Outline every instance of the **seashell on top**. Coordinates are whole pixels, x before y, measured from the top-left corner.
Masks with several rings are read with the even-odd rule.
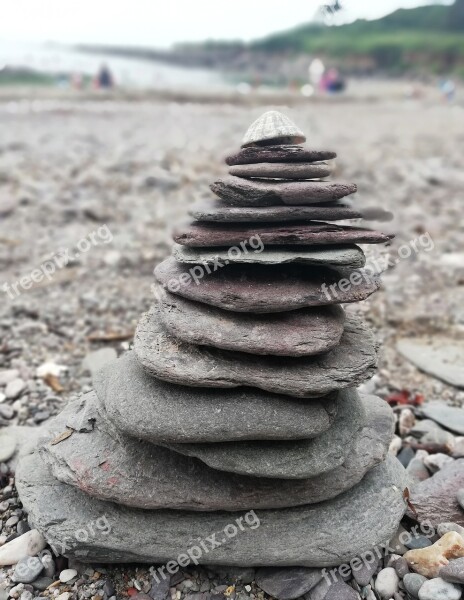
[[[250,126],[245,135],[242,142],[242,148],[253,145],[284,144],[299,144],[306,141],[306,137],[288,117],[277,111],[267,111]]]

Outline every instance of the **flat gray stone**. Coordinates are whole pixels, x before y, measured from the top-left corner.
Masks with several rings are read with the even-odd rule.
[[[198,458],[213,469],[258,477],[289,479],[304,479],[333,470],[344,463],[357,437],[361,435],[366,423],[365,410],[355,389],[342,391],[335,422],[328,430],[316,438],[285,441],[245,441],[202,444],[167,444],[168,447],[182,454]]]
[[[322,202],[333,202],[356,192],[358,186],[350,183],[311,181],[285,181],[271,182],[264,180],[248,180],[231,175],[217,180],[210,185],[211,190],[226,204],[230,206],[264,206],[287,205],[309,205]]]
[[[422,406],[421,408],[424,415],[450,430],[461,435],[464,435],[464,410],[461,408],[451,407],[442,402],[431,402]]]
[[[177,262],[171,257],[158,265],[154,271],[157,281],[168,291],[187,298],[228,310],[239,312],[266,313],[279,312],[313,306],[357,302],[366,299],[381,286],[379,277],[366,270],[353,271],[349,274],[339,270],[320,267],[307,267],[299,265],[239,265],[215,266],[207,269],[204,265],[189,266]]]
[[[331,166],[325,162],[319,162],[315,163],[257,163],[238,165],[234,165],[229,168],[229,174],[232,175],[245,178],[255,178],[300,179],[311,179],[326,178],[331,174],[332,170]]]
[[[229,388],[245,385],[273,392],[299,397],[319,397],[344,388],[356,386],[372,376],[376,365],[376,351],[373,337],[360,320],[351,317],[347,319],[344,333],[338,346],[326,354],[310,357],[281,357],[253,355],[187,344],[171,336],[162,324],[159,314],[159,307],[155,305],[149,312],[142,316],[135,334],[134,349],[139,361],[148,373],[165,381],[195,387]]]
[[[338,345],[344,328],[345,316],[343,309],[338,305],[302,309],[280,313],[258,314],[235,313],[197,302],[193,302],[173,294],[165,293],[160,302],[160,317],[167,330],[176,338],[190,344],[205,345],[223,349],[263,355],[298,356],[308,356],[324,353]]]
[[[318,150],[314,150],[304,146],[288,144],[289,145],[257,146],[247,147],[242,149],[237,153],[226,158],[226,165],[262,163],[270,162],[275,163],[284,162],[288,163],[309,162],[314,162],[336,158],[336,153],[332,151]]]
[[[436,335],[438,336],[407,339],[400,339],[397,343],[397,349],[403,356],[421,370],[449,384],[459,388],[464,388],[464,341]]]
[[[28,556],[21,559],[16,565],[12,579],[16,583],[24,583],[28,584],[36,580],[44,569],[43,565],[39,558],[30,556]]]
[[[329,586],[327,593],[324,600],[360,600],[360,595],[350,586],[346,583],[342,581],[338,581]]]
[[[174,243],[173,254],[176,261],[189,264],[215,264],[218,259],[222,262],[228,261],[228,263],[274,265],[294,263],[318,266],[333,266],[354,269],[364,267],[366,260],[363,251],[356,245],[327,246],[307,249],[290,247],[268,248],[258,251],[241,252],[238,254],[221,249],[212,250],[208,248],[191,248]]]
[[[194,220],[202,222],[246,222],[250,223],[273,222],[306,221],[320,220],[325,221],[332,221],[361,218],[367,220],[389,221],[393,220],[393,214],[383,209],[374,207],[361,209],[352,207],[349,201],[339,201],[321,204],[314,204],[310,206],[282,206],[260,207],[229,207],[213,204],[196,206],[189,210],[189,214]]]
[[[133,352],[129,352],[100,371],[94,382],[95,389],[106,410],[106,416],[120,432],[152,443],[173,442],[213,442],[255,439],[273,440],[312,438],[326,431],[333,424],[339,401],[332,397],[310,400],[304,400],[248,388],[238,388],[218,391],[214,389],[194,388],[166,383],[148,375],[137,361]]]
[[[174,509],[202,511],[268,509],[319,503],[342,493],[359,483],[365,474],[385,459],[393,430],[392,412],[383,400],[373,397],[363,397],[363,405],[366,412],[366,424],[360,435],[355,438],[352,449],[343,465],[330,472],[303,480],[273,479],[249,477],[214,470],[194,458],[187,457],[164,448],[121,435],[106,419],[100,402],[93,391],[70,404],[52,423],[46,442],[40,451],[58,480],[78,488],[94,497],[124,505],[147,509]],[[81,420],[84,416],[95,424],[89,432],[74,432],[72,436],[55,445],[49,445],[66,427],[68,423],[76,420],[76,412]]]
[[[232,224],[210,223],[193,224],[175,231],[173,235],[174,242],[193,248],[237,246],[236,254],[258,254],[259,252],[242,251],[240,244],[248,240],[259,239],[261,246],[297,245],[310,246],[361,243],[368,244],[387,243],[394,235],[373,230],[346,225],[338,225],[331,223],[322,223],[318,222],[303,224]]]
[[[447,565],[440,568],[439,572],[439,576],[446,581],[460,584],[464,584],[464,558],[457,558],[450,561]]]
[[[63,484],[53,477],[36,452],[23,458],[17,472],[16,485],[25,510],[34,526],[43,532],[52,547],[63,548],[64,554],[85,562],[119,562],[164,563],[194,549],[202,539],[210,550],[212,534],[221,543],[210,552],[200,551],[198,563],[235,566],[295,566],[324,567],[344,563],[393,537],[404,511],[403,490],[407,484],[403,468],[393,456],[368,473],[359,484],[347,492],[323,503],[293,508],[252,512],[197,512],[173,510],[140,510],[97,500],[70,485]],[[77,536],[76,531],[89,531],[89,522],[97,535]],[[227,536],[225,529],[232,524],[237,530],[237,535]],[[239,530],[236,520],[241,518],[243,530]]]
[[[269,567],[259,569],[256,574],[256,584],[270,596],[279,600],[293,600],[302,596],[319,583],[323,576],[321,569],[299,567],[301,568],[277,568]]]

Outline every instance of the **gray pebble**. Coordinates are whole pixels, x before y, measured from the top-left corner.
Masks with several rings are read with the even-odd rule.
[[[404,576],[403,583],[405,588],[408,593],[414,598],[419,598],[419,591],[422,586],[427,580],[427,578],[421,575],[415,573],[411,573]]]
[[[464,509],[464,488],[460,488],[462,489],[459,489],[456,495],[456,498],[460,506]]]
[[[43,564],[37,557],[33,557],[27,556],[19,561],[16,565],[13,576],[13,581],[17,583],[30,583],[34,581],[39,576],[43,569]]]
[[[400,558],[396,560],[393,566],[398,576],[402,579],[409,573],[409,569],[407,561],[402,557],[400,557]]]
[[[425,548],[432,545],[432,543],[430,539],[424,536],[416,536],[418,537],[413,537],[409,540],[405,542],[405,544],[408,548],[412,550]]]
[[[460,587],[452,583],[445,581],[441,578],[435,578],[425,582],[421,587],[419,591],[419,600],[459,600],[462,595],[462,591]]]

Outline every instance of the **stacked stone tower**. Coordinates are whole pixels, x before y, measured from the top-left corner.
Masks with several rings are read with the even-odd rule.
[[[241,151],[227,159],[230,175],[213,183],[214,203],[191,211],[194,223],[174,233],[174,254],[154,270],[161,292],[152,309],[140,319],[133,350],[99,372],[94,390],[73,402],[55,419],[40,446],[22,459],[17,475],[19,492],[32,522],[54,546],[84,561],[175,563],[248,565],[335,566],[391,538],[404,512],[404,470],[396,459],[387,453],[395,422],[387,404],[376,397],[359,394],[355,388],[374,373],[377,353],[372,335],[359,319],[346,315],[341,304],[363,300],[378,288],[378,279],[363,270],[365,255],[357,243],[381,243],[389,240],[386,234],[358,227],[334,225],[334,221],[363,216],[342,198],[356,191],[356,185],[327,182],[334,153],[304,147],[305,136],[282,114],[270,111],[249,127]]]

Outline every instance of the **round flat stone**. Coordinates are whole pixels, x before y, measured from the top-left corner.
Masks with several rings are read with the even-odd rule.
[[[292,263],[316,266],[326,266],[343,267],[349,269],[362,268],[365,264],[365,256],[361,248],[355,245],[325,246],[306,249],[291,247],[267,248],[260,251],[241,252],[238,254],[221,249],[197,248],[191,248],[174,243],[173,254],[176,261],[188,264],[214,264],[219,260],[222,264],[226,261],[231,264],[252,264],[275,265]]]
[[[261,178],[294,179],[314,179],[327,177],[331,174],[332,168],[328,163],[322,162],[317,163],[260,163],[236,165],[230,167],[229,172],[232,175],[245,178]]]
[[[345,330],[338,346],[328,353],[310,357],[281,357],[253,355],[188,344],[176,339],[168,333],[161,321],[159,307],[155,306],[140,319],[135,336],[134,349],[139,361],[148,373],[165,381],[188,386],[199,387],[227,388],[245,385],[297,397],[319,397],[338,390],[358,385],[373,375],[376,363],[376,353],[373,336],[358,319],[351,317],[346,320]]]
[[[228,442],[204,444],[168,444],[169,448],[185,455],[197,458],[213,469],[257,477],[288,479],[304,479],[333,470],[344,463],[356,439],[360,435],[366,423],[362,402],[355,389],[343,390],[334,423],[328,430],[319,436],[310,440]]]
[[[165,290],[183,297],[228,310],[239,312],[267,313],[288,311],[306,307],[363,301],[380,287],[379,277],[366,270],[358,270],[347,273],[334,269],[296,265],[250,265],[230,264],[226,266],[225,262],[218,261],[211,267],[200,265],[190,266],[177,262],[174,258],[170,257],[157,266],[154,272],[157,280]]]
[[[329,351],[339,344],[343,329],[345,317],[343,309],[337,305],[302,309],[280,313],[258,314],[235,313],[197,302],[193,302],[172,294],[165,294],[160,303],[160,317],[167,330],[176,338],[188,343],[202,345],[254,354],[289,356],[309,356]]]
[[[356,192],[357,188],[356,184],[337,182],[305,181],[285,181],[271,182],[264,180],[249,180],[232,176],[219,179],[210,185],[211,190],[228,205],[234,206],[264,206],[287,205],[308,205],[323,202],[331,202],[337,200]]]
[[[285,245],[305,245],[312,246],[321,245],[361,243],[367,244],[387,242],[395,236],[378,231],[355,227],[323,223],[276,225],[269,224],[241,225],[228,225],[213,223],[204,223],[202,224],[192,224],[185,228],[175,231],[173,235],[174,241],[182,245],[192,247],[237,246],[237,254],[250,253],[250,249],[245,245],[246,251],[239,247],[240,244],[249,240],[256,245],[256,241],[260,241],[260,246]]]
[[[366,473],[385,459],[393,430],[393,415],[387,404],[376,397],[364,397],[362,401],[366,414],[366,425],[355,438],[345,462],[332,471],[303,480],[273,479],[249,477],[218,471],[195,459],[152,444],[141,444],[137,438],[122,436],[107,422],[97,397],[93,391],[70,403],[50,425],[48,438],[40,451],[58,480],[78,488],[94,497],[128,506],[147,509],[214,510],[232,510],[267,509],[318,503],[334,497],[357,484]],[[91,418],[94,424],[92,430],[86,433],[74,432],[72,436],[55,445],[49,444],[69,423],[84,417]]]
[[[121,433],[153,443],[174,442],[212,442],[242,440],[277,440],[311,438],[321,434],[331,426],[337,412],[338,400],[331,396],[312,400],[293,398],[251,388],[238,388],[218,391],[214,389],[194,388],[166,383],[148,375],[138,362],[133,352],[129,352],[102,370],[94,379],[93,383],[99,398],[105,407],[107,418]]]
[[[198,562],[202,564],[226,564],[230,566],[332,566],[347,562],[392,538],[405,509],[403,494],[407,481],[403,467],[392,456],[368,473],[358,485],[326,502],[298,507],[242,512],[203,512],[184,510],[141,510],[98,500],[72,486],[58,482],[36,452],[22,458],[16,473],[16,483],[23,506],[34,526],[43,532],[52,547],[65,548],[66,555],[86,562],[137,563],[162,564],[183,552],[199,550],[198,540],[204,540],[210,552],[200,552]],[[75,531],[89,531],[89,522],[99,528],[95,535],[76,536]],[[236,535],[226,535],[231,523],[238,530]],[[72,546],[65,543],[73,540]]]
[[[331,221],[364,218],[364,212],[341,201],[321,205],[303,206],[280,206],[258,207],[229,207],[212,204],[206,205],[200,205],[189,210],[189,214],[194,220],[202,222],[245,222],[250,223],[271,222],[306,221],[318,220]]]
[[[275,145],[273,146],[249,147],[241,149],[238,153],[231,155],[226,158],[226,165],[232,165],[254,163],[280,163],[282,162],[287,163],[310,162],[322,161],[336,158],[336,153],[332,151],[314,150],[301,145]]]

